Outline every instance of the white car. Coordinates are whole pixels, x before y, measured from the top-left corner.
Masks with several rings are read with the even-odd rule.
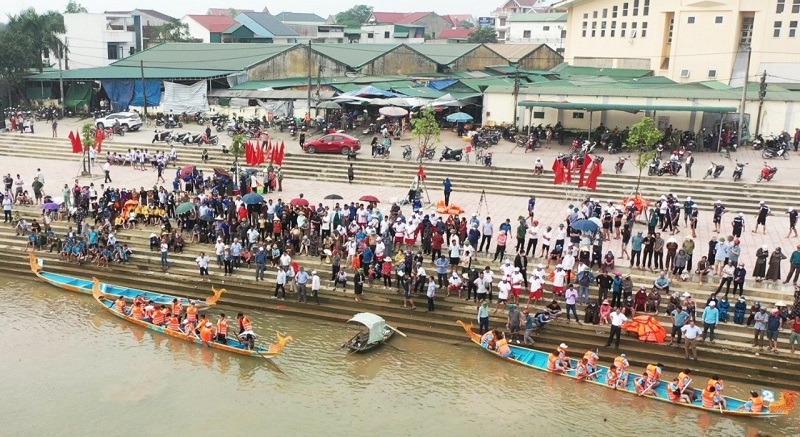
[[[95,122],[96,127],[102,129],[106,127],[112,128],[118,119],[120,126],[124,128],[128,131],[135,131],[142,127],[142,121],[138,113],[134,112],[120,112],[118,113],[113,113],[101,118],[96,119]]]

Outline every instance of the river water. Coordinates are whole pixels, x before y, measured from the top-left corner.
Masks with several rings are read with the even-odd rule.
[[[615,436],[646,432],[652,435],[705,435],[714,436],[797,435],[800,431],[798,412],[787,418],[762,420],[726,418],[647,400],[502,362],[466,342],[458,345],[394,336],[391,345],[365,355],[348,355],[339,347],[354,332],[345,326],[284,317],[268,313],[250,312],[257,332],[265,339],[277,329],[291,334],[295,339],[275,361],[286,374],[282,375],[261,360],[204,349],[133,326],[106,313],[88,296],[71,294],[32,280],[0,278],[0,375],[0,436],[151,435],[248,435],[346,435],[350,436],[571,435]],[[210,312],[236,313],[223,305]],[[734,387],[731,394],[744,395],[744,387]]]

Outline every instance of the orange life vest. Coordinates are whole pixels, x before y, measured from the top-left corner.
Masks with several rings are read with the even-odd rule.
[[[584,363],[579,363],[577,367],[576,373],[576,377],[583,379],[587,378],[589,374],[587,365],[582,364]]]
[[[244,331],[252,331],[252,325],[250,320],[247,316],[243,316],[241,323]]]
[[[619,356],[614,359],[614,365],[617,369],[622,370],[627,369],[628,365],[626,358]]]
[[[678,384],[679,390],[684,390],[684,388],[687,384],[690,378],[689,377],[686,373],[682,372],[678,374]]]
[[[192,306],[191,306],[186,309],[187,317],[188,321],[193,323],[197,321],[197,314],[198,312],[196,307]]]
[[[175,315],[171,317],[168,325],[168,329],[175,331],[180,331],[180,321],[177,315]]]
[[[125,299],[120,297],[119,299],[115,301],[115,306],[116,304],[117,309],[120,313],[124,313],[126,311],[124,311],[128,303],[124,300]]]
[[[204,326],[200,331],[200,336],[202,341],[207,342],[211,342],[212,340],[212,329]]]
[[[606,381],[607,385],[611,386],[615,386],[619,378],[619,374],[615,368],[612,367],[607,371],[606,376]]]
[[[547,369],[550,371],[554,371],[558,368],[557,367],[556,363],[560,361],[559,357],[556,353],[552,353],[548,356],[548,360]]]
[[[179,302],[174,302],[172,305],[172,311],[173,315],[177,316],[181,315],[183,311],[183,307],[181,303]]]
[[[714,406],[714,401],[716,394],[715,392],[712,392],[707,389],[702,390],[702,406],[705,408],[713,408]]]
[[[228,320],[226,319],[220,319],[217,324],[217,328],[218,334],[223,334],[221,335],[226,336],[228,331]]]
[[[679,385],[673,382],[671,382],[668,386],[668,395],[670,400],[674,402],[676,402],[680,400],[680,390]],[[675,393],[677,392],[678,394]]]
[[[138,304],[143,305],[144,305],[144,298],[140,296],[138,296],[134,298],[134,305]]]
[[[707,386],[710,387],[715,387],[717,393],[721,392],[724,387],[722,380],[716,379],[716,380],[712,378],[708,381]]]
[[[760,395],[756,397],[750,397],[749,399],[752,403],[751,411],[754,412],[762,412],[763,410],[763,400]]]
[[[583,358],[587,359],[588,363],[593,366],[597,363],[598,358],[599,358],[595,352],[590,350],[585,353]]]
[[[506,356],[510,355],[511,351],[508,342],[505,338],[504,338],[497,341],[497,352],[501,354],[500,355],[505,357]]]
[[[164,312],[160,310],[156,310],[153,315],[152,319],[152,323],[156,325],[163,325],[163,324],[165,320],[165,314]]]
[[[133,307],[132,311],[132,315],[134,319],[138,320],[142,320],[144,317],[144,312],[143,308],[139,305]]]
[[[646,371],[647,379],[652,382],[652,381],[656,381],[660,379],[661,373],[660,369],[655,365],[651,364],[650,364],[646,367]]]

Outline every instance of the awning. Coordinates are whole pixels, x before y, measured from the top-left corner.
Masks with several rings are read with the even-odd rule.
[[[68,81],[73,80],[106,80],[123,79],[142,80],[142,71],[141,67],[107,66],[63,71],[63,79]],[[144,78],[149,79],[174,80],[190,80],[211,79],[224,77],[236,71],[224,70],[202,70],[194,69],[149,67],[145,66],[144,71]],[[55,71],[27,76],[25,80],[34,81],[52,81],[59,80],[59,72]]]
[[[662,111],[685,112],[727,113],[735,113],[739,109],[735,107],[692,106],[670,105],[625,104],[578,103],[568,102],[536,101],[521,101],[518,106],[536,108],[549,108],[573,110],[582,110],[591,112],[608,110],[621,111],[636,113],[643,111]]]
[[[364,325],[369,331],[369,337],[368,344],[383,341],[384,334],[385,320],[379,316],[371,313],[358,313],[351,318],[348,322],[355,322]]]
[[[405,31],[406,32],[401,31],[399,32],[395,32],[394,35],[395,38],[408,38],[409,34],[409,32]]]
[[[215,89],[208,93],[208,97],[233,98],[262,99],[269,100],[306,100],[308,95],[306,90],[242,90],[220,89]],[[329,100],[334,96],[334,91],[320,91],[319,96],[321,100]],[[316,91],[312,91],[312,96],[316,96]]]

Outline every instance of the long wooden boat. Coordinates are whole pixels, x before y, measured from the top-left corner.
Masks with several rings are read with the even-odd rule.
[[[357,323],[365,327],[342,346],[350,348],[351,352],[365,352],[376,348],[384,344],[397,332],[404,336],[400,331],[386,324],[384,319],[372,313],[364,313],[355,314],[348,322]]]
[[[117,310],[114,301],[113,296],[103,294],[97,284],[92,289],[92,294],[95,299],[102,307],[115,316],[133,324],[154,331],[189,342],[197,344],[200,347],[204,347],[202,342],[199,337],[195,337],[141,320],[139,320],[124,314]],[[211,342],[209,347],[241,355],[266,358],[273,357],[280,355],[288,342],[292,340],[292,336],[286,336],[276,333],[278,341],[267,348],[256,347],[252,350],[247,347],[236,339],[228,337],[226,345],[215,341]]]
[[[703,407],[701,402],[702,396],[701,390],[695,389],[697,401],[693,403],[675,402],[669,399],[667,389],[668,381],[662,381],[658,388],[654,389],[655,394],[642,396],[651,399],[670,403],[677,406],[686,407],[727,416],[732,416],[766,418],[779,417],[790,413],[794,408],[794,402],[799,393],[792,391],[782,391],[778,398],[768,406],[765,406],[761,412],[750,412],[738,411],[747,401],[725,396],[727,407],[724,411],[721,407],[707,408]],[[550,372],[547,367],[549,353],[509,344],[512,352],[510,357],[503,357],[498,353],[481,345],[481,336],[472,330],[472,324],[456,321],[465,330],[471,341],[486,351],[497,357],[512,363],[562,376],[609,389],[615,389],[606,383],[607,366],[597,365],[598,372],[596,380],[580,380],[570,372],[558,373]],[[628,383],[626,387],[619,387],[615,390],[638,396],[634,381],[640,374],[629,373]],[[576,366],[577,360],[571,360]]]
[[[166,294],[147,291],[103,283],[100,283],[101,293],[117,297],[122,296],[131,301],[138,296],[142,296],[146,300],[150,300],[156,304],[170,305],[175,298],[185,307],[194,302],[200,309],[215,305],[226,289],[217,289],[212,286],[213,295],[206,298],[205,302],[182,298]],[[67,291],[91,295],[95,282],[100,282],[96,279],[88,280],[44,271],[43,264],[34,254],[30,254],[30,269],[38,277],[49,284]]]

